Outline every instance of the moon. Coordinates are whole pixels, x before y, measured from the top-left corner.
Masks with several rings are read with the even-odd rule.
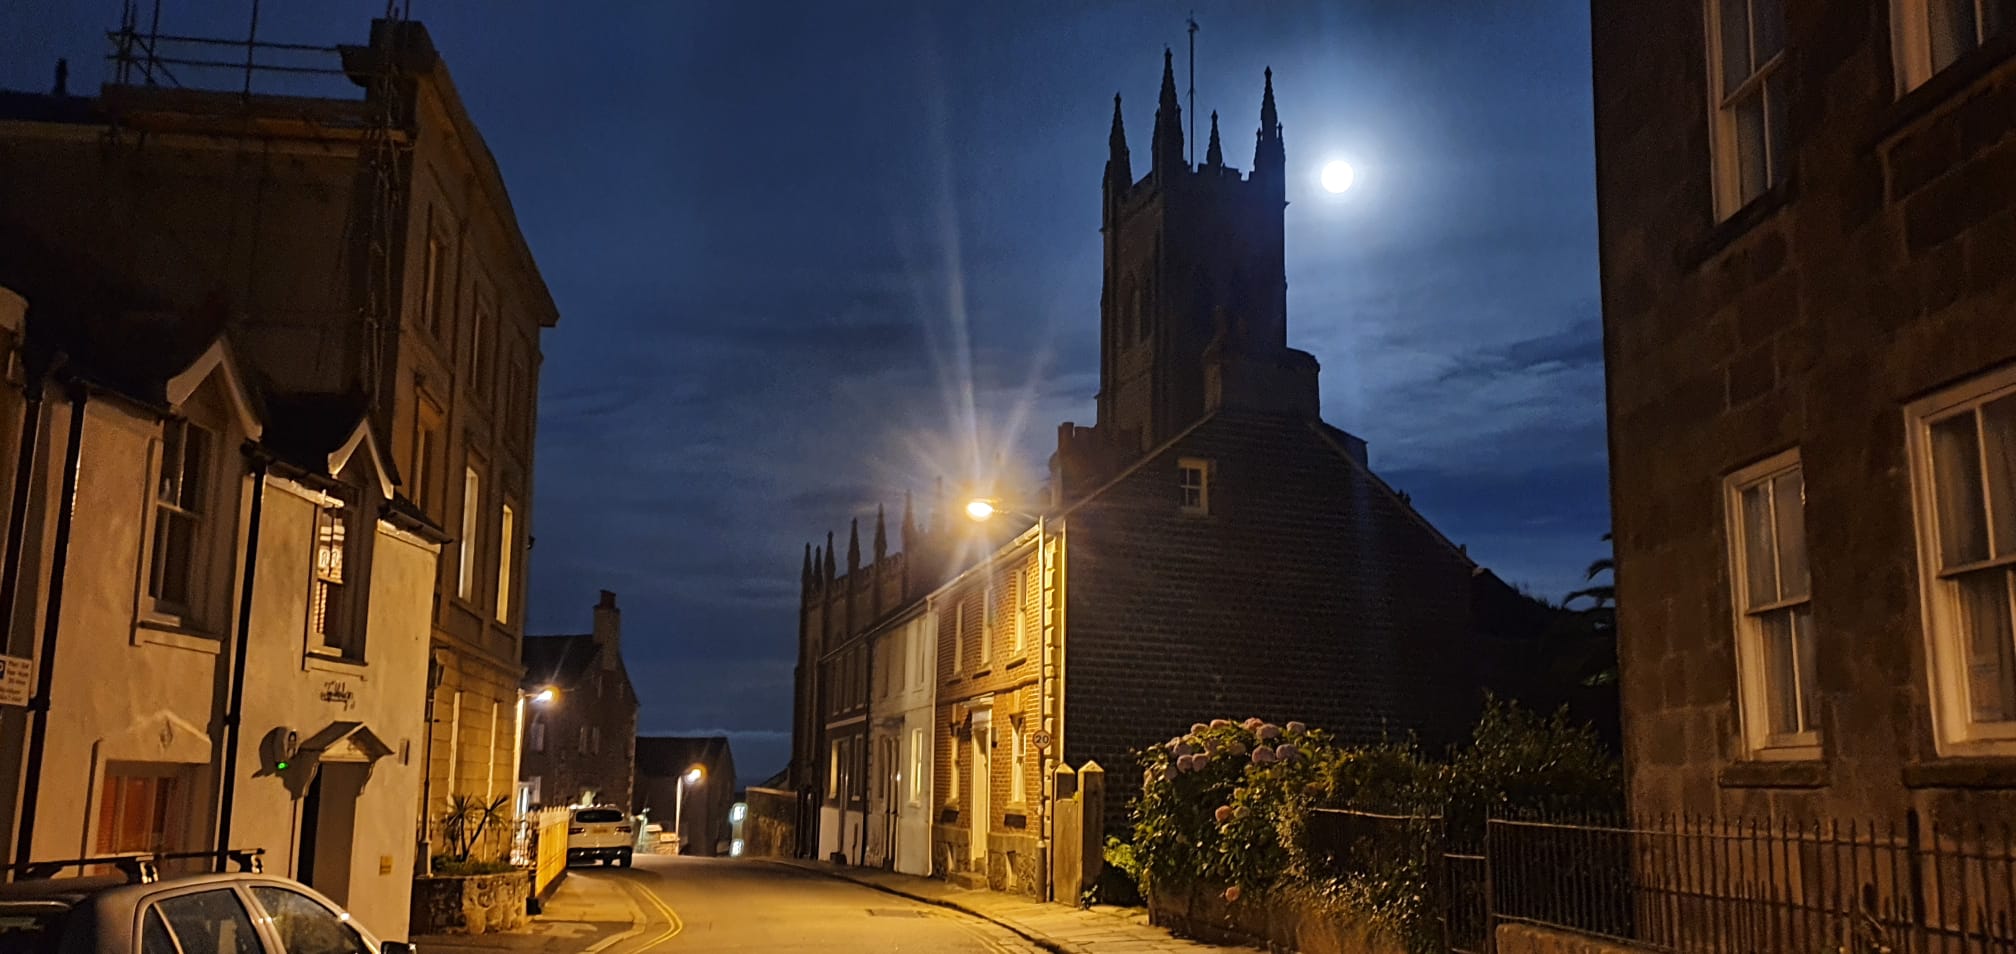
[[[1324,166],[1321,173],[1321,182],[1324,189],[1331,194],[1342,194],[1351,188],[1355,179],[1355,171],[1349,163],[1342,160],[1333,160]]]

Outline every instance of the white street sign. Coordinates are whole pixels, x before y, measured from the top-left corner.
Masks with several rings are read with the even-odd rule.
[[[0,705],[26,706],[30,697],[32,660],[26,658],[0,655]]]

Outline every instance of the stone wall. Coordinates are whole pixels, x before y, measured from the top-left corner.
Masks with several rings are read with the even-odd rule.
[[[1496,954],[1647,954],[1651,949],[1632,946],[1569,932],[1523,924],[1500,924],[1496,930]]]
[[[470,935],[516,931],[527,924],[531,880],[530,871],[512,871],[499,874],[416,878],[413,885],[410,931],[415,935],[441,934]]]
[[[1251,896],[1229,903],[1220,890],[1195,885],[1187,890],[1150,889],[1149,908],[1151,923],[1168,929],[1173,933],[1218,944],[1249,945],[1308,954],[1406,954],[1404,943],[1366,922],[1350,916],[1318,911],[1287,896]]]
[[[799,813],[797,797],[788,791],[751,787],[746,794],[747,813],[744,820],[743,837],[743,855],[751,857],[791,857],[796,850],[796,823]]]

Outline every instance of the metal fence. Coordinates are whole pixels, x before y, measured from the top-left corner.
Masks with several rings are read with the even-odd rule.
[[[1909,954],[2016,954],[2016,839],[2008,825],[1941,831],[1924,825],[1913,812],[1900,824],[1774,822],[1668,816],[1627,825],[1496,819],[1489,822],[1485,848],[1494,922],[1522,922],[1627,941],[1647,949],[1695,954],[1810,954],[1821,951]]]
[[[1914,812],[1897,824],[1739,820],[1673,816],[1626,821],[1499,819],[1453,825],[1441,817],[1319,809],[1308,821],[1313,860],[1333,876],[1372,872],[1420,890],[1424,905],[1417,928],[1440,933],[1440,946],[1453,954],[1491,954],[1498,925],[1518,923],[1607,939],[1646,951],[1694,954],[2016,954],[2016,834],[2008,824],[1957,829],[1925,826]]]

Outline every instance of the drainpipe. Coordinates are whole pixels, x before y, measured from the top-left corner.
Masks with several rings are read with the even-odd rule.
[[[46,371],[30,358],[25,369],[24,406],[13,486],[8,513],[9,517],[4,554],[0,561],[0,651],[10,650],[17,601],[20,563],[25,546],[27,512],[40,440]]]
[[[217,871],[225,871],[226,853],[230,850],[239,748],[242,731],[243,699],[253,615],[252,610],[265,487],[270,458],[248,442],[245,453],[253,459],[253,496],[249,516],[239,608],[238,630],[233,655],[231,682],[223,722],[223,749],[220,810],[217,834]]]
[[[863,641],[867,654],[863,684],[864,704],[862,724],[863,733],[858,781],[861,787],[862,805],[856,861],[856,866],[865,866],[869,823],[869,808],[872,785],[869,775],[871,769],[870,752],[874,738],[873,715],[873,699],[875,660],[874,642],[872,634],[864,637]],[[843,800],[842,818],[845,814],[845,801]]]
[[[73,383],[70,392],[71,417],[68,431],[61,492],[62,503],[55,530],[51,568],[35,695],[29,700],[29,735],[23,773],[24,789],[18,821],[16,863],[31,862],[34,828],[40,786],[39,779],[46,742],[48,715],[67,564],[68,551],[77,500],[83,426],[88,394],[82,383]]]

